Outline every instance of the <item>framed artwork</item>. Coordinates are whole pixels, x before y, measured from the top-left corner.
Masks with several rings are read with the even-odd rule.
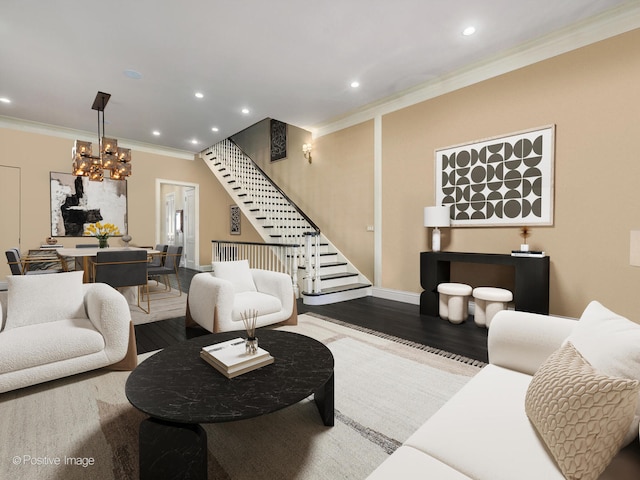
[[[233,204],[230,208],[230,235],[241,235],[241,215],[240,208]]]
[[[451,206],[451,226],[524,226],[553,224],[555,124],[508,135],[435,150],[435,205]]]
[[[273,162],[287,157],[287,124],[283,122],[274,119],[270,119],[270,159]]]
[[[50,172],[50,202],[51,236],[56,237],[82,237],[87,224],[98,222],[111,223],[118,227],[122,235],[128,233],[127,208],[127,181],[105,179],[101,182],[91,181],[86,177],[79,177],[68,173]]]

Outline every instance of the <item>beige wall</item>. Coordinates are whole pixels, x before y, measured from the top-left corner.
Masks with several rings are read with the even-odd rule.
[[[640,30],[631,32],[410,107],[383,117],[383,218],[382,287],[419,292],[419,253],[430,245],[427,229],[422,226],[422,207],[434,204],[434,149],[550,124],[556,124],[555,175],[555,221],[552,227],[533,227],[529,243],[534,248],[546,251],[551,260],[551,313],[578,316],[590,300],[596,299],[620,313],[640,320],[640,269],[629,266],[629,231],[640,224],[640,199],[637,188],[640,177],[640,162],[637,157],[640,119],[640,57],[637,53]],[[521,244],[518,228],[446,228],[443,249],[453,251],[507,253]]]
[[[141,245],[151,245],[155,244],[156,220],[155,206],[156,200],[156,178],[198,184],[200,188],[200,265],[208,265],[211,261],[211,239],[229,239],[229,206],[233,204],[232,200],[220,185],[202,160],[186,160],[173,157],[133,150],[133,174],[128,180],[128,216],[129,234],[133,237],[132,244]],[[20,247],[22,251],[38,247],[50,233],[50,206],[49,171],[70,172],[72,140],[7,128],[0,128],[0,165],[19,167],[21,174],[21,201],[10,205],[4,205],[0,211],[0,224],[5,224],[4,220],[9,208],[20,208],[21,228],[21,240]],[[254,238],[255,232],[249,225],[248,221],[243,221],[243,235],[234,239]],[[58,242],[66,246],[74,246],[78,239],[61,237]],[[2,251],[16,245],[0,245]],[[5,269],[0,272],[2,277],[9,272]]]

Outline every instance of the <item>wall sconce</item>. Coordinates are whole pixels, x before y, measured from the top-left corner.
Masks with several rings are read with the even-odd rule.
[[[305,158],[307,159],[309,163],[312,163],[311,150],[312,152],[312,144],[308,143],[304,143],[306,144],[303,144],[302,149],[304,157]]]
[[[440,251],[440,232],[439,227],[450,227],[450,207],[444,206],[432,206],[430,207],[424,207],[424,227],[434,227],[432,235],[432,251],[436,252]]]

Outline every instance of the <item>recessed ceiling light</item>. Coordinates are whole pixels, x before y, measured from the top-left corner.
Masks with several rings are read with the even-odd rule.
[[[11,103],[11,100],[5,97],[0,97],[0,102],[8,104]]]
[[[157,130],[155,130],[151,133],[155,136],[160,136],[161,134],[161,132]]]
[[[195,145],[199,143],[197,139],[193,139],[192,138],[191,143]]]
[[[250,113],[250,110],[248,108],[244,108],[240,111],[244,114],[245,114],[245,115]]]
[[[468,36],[472,35],[476,32],[476,28],[472,26],[468,26],[468,27],[464,29],[462,33],[464,36]]]
[[[123,71],[124,75],[128,78],[137,80],[142,78],[142,74],[140,72],[130,69],[128,69]]]
[[[351,82],[350,86],[353,88],[357,88],[361,85],[360,84],[358,81],[355,81]]]
[[[204,94],[200,92],[196,92],[195,95],[195,97],[200,99],[204,98]]]
[[[217,127],[212,127],[211,131],[212,130],[214,132],[218,132],[219,130],[219,128]]]

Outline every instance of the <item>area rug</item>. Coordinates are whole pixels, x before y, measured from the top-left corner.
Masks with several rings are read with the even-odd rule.
[[[184,316],[186,311],[187,294],[183,292],[181,296],[178,289],[166,290],[164,284],[151,281],[149,282],[150,300],[150,313],[148,314],[141,310],[137,305],[137,299],[133,298],[127,298],[133,323],[137,325]],[[147,309],[146,296],[143,302],[142,300],[140,305]]]
[[[296,479],[325,480],[365,478],[482,367],[481,363],[373,332],[353,328],[328,319],[307,314],[299,316],[299,325],[279,328],[311,336],[326,344],[335,357],[335,427],[324,426],[311,397],[291,407],[259,418],[221,424],[204,425],[208,437],[209,479],[248,480]],[[0,478],[23,479],[138,479],[138,425],[146,417],[127,403],[123,388],[129,372],[95,371],[0,395]],[[141,360],[152,354],[141,355]]]

